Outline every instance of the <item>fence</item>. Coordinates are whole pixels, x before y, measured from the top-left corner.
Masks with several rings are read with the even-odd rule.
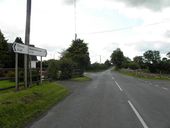
[[[6,90],[4,89],[14,88],[15,86],[15,68],[0,68],[0,90]],[[30,79],[29,74],[28,76],[28,80],[33,80],[31,82],[31,83],[36,84],[34,83],[39,84],[40,80],[40,69],[38,68],[34,69],[31,69],[32,75],[32,79]],[[24,68],[20,68],[18,69],[19,71],[18,77],[19,83],[19,85],[22,86],[24,85]],[[42,76],[43,80],[46,80],[47,78],[47,74],[46,69],[43,69]],[[30,83],[30,81],[28,82]]]

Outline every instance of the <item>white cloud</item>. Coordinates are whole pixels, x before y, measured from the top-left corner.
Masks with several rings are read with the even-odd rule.
[[[84,39],[84,41],[88,43],[91,58],[92,62],[99,61],[100,55],[102,56],[102,62],[110,58],[112,51],[119,47],[123,50],[125,55],[132,58],[136,55],[142,54],[143,51],[152,48],[158,49],[162,51],[162,53],[168,51],[167,47],[169,42],[170,18],[169,14],[170,8],[163,4],[167,2],[162,0],[161,5],[154,5],[158,3],[144,2],[142,2],[141,8],[137,7],[139,6],[135,1],[129,0],[134,7],[128,6],[123,2],[119,2],[116,0],[79,0],[77,3],[77,27],[78,37]],[[57,52],[70,46],[72,39],[74,39],[74,8],[72,4],[73,0],[51,0],[48,2],[45,0],[37,0],[32,2],[31,32],[31,43],[38,47],[46,48],[49,54],[47,59],[51,58],[55,58],[59,56]],[[26,1],[20,0],[5,0],[0,2],[0,17],[4,17],[0,19],[0,29],[4,32],[7,39],[11,42],[18,36],[24,39],[25,29],[26,5]],[[89,34],[92,32],[112,30],[120,28],[128,27],[133,25],[134,27],[119,31],[108,32],[97,34]],[[154,7],[159,6],[160,10],[158,11],[153,11],[152,5]],[[63,2],[67,2],[64,5]],[[147,45],[142,45],[146,43]]]

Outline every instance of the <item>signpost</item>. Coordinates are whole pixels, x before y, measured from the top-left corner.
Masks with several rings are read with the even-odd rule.
[[[16,53],[24,54],[36,56],[46,57],[47,55],[47,50],[40,48],[29,46],[27,45],[14,42],[13,47],[13,51]]]
[[[42,84],[42,57],[46,57],[47,55],[47,50],[40,48],[29,46],[27,45],[14,42],[12,48],[13,46],[13,50],[16,54],[14,55],[16,55],[15,60],[15,66],[16,74],[15,72],[16,76],[15,75],[16,79],[15,77],[16,84],[16,88],[18,91],[18,53],[27,55],[40,56],[41,58],[40,74],[40,81]]]
[[[29,55],[33,55],[37,56],[46,57],[47,53],[48,52],[44,49],[34,47],[30,47],[29,45],[28,49],[28,53]]]
[[[13,51],[16,53],[24,54],[28,54],[28,46],[24,44],[16,43],[14,41],[13,47]]]

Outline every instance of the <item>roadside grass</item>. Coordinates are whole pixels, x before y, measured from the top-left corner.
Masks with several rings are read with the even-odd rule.
[[[15,82],[12,82],[8,80],[3,80],[1,81],[0,82],[0,90],[2,88],[6,88],[15,86]]]
[[[140,71],[136,71],[130,70],[122,69],[120,70],[116,70],[118,72],[122,74],[134,77],[143,79],[152,80],[170,80],[170,76],[166,75],[158,74],[147,73]],[[111,71],[115,71],[114,69]]]
[[[102,72],[108,70],[108,68],[106,69],[100,69],[88,70],[85,72],[93,73]]]
[[[91,78],[86,76],[81,76],[83,77],[77,77],[70,79],[73,81],[83,82],[84,81],[88,81],[93,80]]]
[[[0,93],[0,128],[22,128],[35,119],[50,108],[51,107],[57,103],[69,94],[69,90],[64,87],[55,83],[44,83],[44,84],[36,86],[32,86],[31,88],[23,90],[16,92],[13,90],[8,91]]]

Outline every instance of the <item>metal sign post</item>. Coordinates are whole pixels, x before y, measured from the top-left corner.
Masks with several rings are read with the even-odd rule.
[[[30,80],[30,86],[32,86],[32,74],[31,61],[31,56],[29,56],[29,68]]]
[[[40,81],[42,84],[42,57],[46,57],[47,55],[47,51],[45,49],[29,46],[27,45],[14,42],[13,45],[13,50],[16,54],[16,86],[18,82],[18,65],[17,67],[18,63],[18,53],[27,55],[36,56],[40,56],[41,58],[40,73]],[[32,75],[30,71],[30,83],[31,85],[32,83]],[[30,69],[31,71],[31,63],[30,65]],[[28,81],[28,78],[26,78],[26,81]],[[26,73],[27,75],[28,70]]]
[[[15,79],[16,87],[16,91],[20,90],[19,89],[18,82],[18,53],[15,53]]]
[[[41,59],[40,68],[40,82],[42,85],[42,57],[41,55]]]

